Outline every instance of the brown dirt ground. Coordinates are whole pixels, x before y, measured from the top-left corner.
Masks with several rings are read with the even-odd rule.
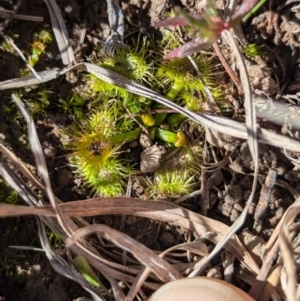
[[[89,295],[80,286],[54,272],[42,253],[7,249],[9,245],[39,246],[34,217],[22,217],[17,219],[0,219],[0,299],[5,296],[5,300],[72,300]],[[300,75],[298,53],[300,41],[297,30],[291,26],[299,24],[299,11],[283,10],[278,22],[279,28],[276,34],[270,35],[266,34],[267,12],[265,5],[243,29],[249,42],[262,45],[267,54],[263,58],[264,67],[261,60],[247,60],[253,88],[257,94],[266,93],[273,97],[282,94],[297,107],[299,102],[298,96]],[[219,175],[210,172],[206,174],[207,191],[211,204],[206,215],[229,225],[236,219],[247,199],[251,188],[253,163],[246,143],[240,143],[237,148],[237,153],[232,162],[223,167]],[[51,105],[46,110],[47,115],[39,118],[38,129],[42,144],[46,147],[50,145],[54,149],[54,153],[49,155],[48,164],[55,194],[64,201],[83,199],[89,197],[89,192],[77,185],[69,168],[65,157],[66,153],[55,134],[55,128],[69,122],[69,118],[57,112],[54,105],[59,97],[66,99],[79,83],[64,79],[46,84],[44,88],[52,92],[50,96]],[[93,55],[93,49],[109,35],[109,29],[105,1],[93,0],[58,0],[73,46],[76,51],[77,62],[82,61]],[[186,241],[186,233],[170,226],[139,218],[106,216],[100,218],[96,217],[93,221],[106,224],[122,231],[153,249],[159,251],[176,244]],[[126,17],[125,35],[141,33],[158,34],[151,24],[176,5],[185,5],[192,11],[196,9],[199,1],[171,1],[151,0],[147,1],[131,0],[123,0],[121,4]],[[256,203],[269,168],[276,170],[280,180],[300,193],[299,176],[299,165],[293,163],[277,148],[262,145],[260,157],[260,182],[257,190]],[[274,187],[265,218],[254,224],[254,208],[250,214],[245,227],[249,229],[252,239],[257,235],[262,242],[266,241],[285,210],[294,200],[289,191],[281,187]],[[42,0],[23,1],[18,13],[45,17],[43,24],[13,20],[4,31],[9,35],[16,34],[20,37],[14,41],[24,53],[28,53],[33,34],[41,27],[50,25],[49,15],[45,4]],[[20,139],[26,134],[22,128],[22,121],[11,120],[6,114],[3,108],[8,105],[11,91],[0,92],[0,133],[5,136],[5,143],[29,166],[34,166],[34,161],[29,151],[25,149]],[[24,67],[24,63],[17,55],[0,49],[0,81],[18,77],[20,69]],[[62,67],[55,43],[51,43],[36,67],[37,71],[54,68]],[[272,129],[299,138],[298,129],[287,126],[280,127],[266,123]],[[227,144],[220,139],[215,143],[210,139],[217,155],[221,157]],[[221,257],[215,259],[205,274],[213,273],[213,269],[222,274]],[[188,208],[197,212],[201,209],[201,197],[195,197],[189,202]],[[83,26],[87,27],[86,38],[82,47],[78,47],[78,40]],[[227,76],[224,85],[233,91],[232,98],[239,99]],[[10,9],[14,1],[0,0],[0,7]],[[236,285],[246,289],[246,283],[236,281]],[[274,11],[280,3],[273,1]],[[241,111],[238,118],[244,118]],[[295,158],[299,154],[292,154]],[[224,178],[227,185],[225,189]]]

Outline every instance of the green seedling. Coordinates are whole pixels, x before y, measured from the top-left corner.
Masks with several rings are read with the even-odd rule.
[[[82,256],[77,256],[73,261],[73,263],[76,269],[80,272],[90,285],[91,285],[97,288],[100,288],[101,284],[93,269],[91,267],[86,259]]]
[[[19,201],[18,194],[15,190],[13,190],[8,186],[4,180],[0,179],[0,202],[4,202],[9,204],[14,205],[18,204]]]
[[[47,30],[43,29],[38,33],[35,34],[33,43],[31,45],[31,52],[30,56],[28,60],[29,64],[33,66],[36,65],[39,60],[40,57],[44,52],[47,45],[48,44],[53,41],[52,35]]]
[[[255,58],[256,56],[260,56],[264,54],[263,49],[262,51],[262,46],[260,46],[256,44],[249,44],[242,50],[246,55],[247,57],[251,58]]]
[[[154,23],[156,27],[175,26],[184,26],[189,25],[190,30],[190,34],[193,38],[190,42],[186,43],[182,46],[168,53],[165,57],[166,59],[181,58],[190,55],[199,50],[211,46],[220,36],[223,31],[232,28],[237,24],[241,22],[242,18],[254,7],[258,0],[245,0],[243,3],[235,13],[230,20],[226,21],[221,17],[211,1],[207,0],[207,5],[202,15],[198,14],[190,15],[181,10],[177,11],[178,16],[172,18]]]
[[[64,114],[65,115],[74,114],[77,120],[82,120],[84,117],[84,109],[83,109],[86,102],[86,101],[81,95],[75,94],[72,97],[67,100],[59,99],[60,104],[59,105],[59,106],[62,110]]]
[[[30,100],[26,100],[26,97],[23,97],[25,101],[32,116],[38,118],[41,116],[45,117],[46,116],[46,112],[45,110],[49,105],[50,104],[48,95],[52,92],[49,91],[40,91],[35,95],[33,95],[34,98]]]
[[[57,249],[61,249],[63,242],[61,238],[58,234],[54,232],[49,228],[47,227],[46,229],[46,233],[48,237],[50,243],[53,247]]]

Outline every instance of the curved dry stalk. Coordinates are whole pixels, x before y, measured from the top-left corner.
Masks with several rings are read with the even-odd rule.
[[[52,25],[52,27],[54,34],[60,53],[62,61],[64,65],[68,65],[73,62],[75,62],[75,58],[72,46],[71,45],[67,29],[59,8],[55,0],[44,0],[44,1],[47,6],[49,12]]]
[[[66,247],[69,248],[83,237],[84,237],[93,233],[97,233],[102,237],[112,242],[117,246],[129,252],[139,261],[145,266],[149,268],[161,281],[167,282],[182,278],[182,275],[167,262],[161,258],[152,251],[126,234],[120,232],[105,225],[99,224],[94,224],[82,228],[73,233],[66,241]]]
[[[45,251],[46,255],[55,271],[60,274],[73,280],[80,284],[86,291],[90,293],[94,301],[104,301],[99,295],[97,291],[90,285],[80,273],[69,264],[59,255],[53,251],[49,243],[44,226],[39,218],[37,218],[39,236],[44,251]]]
[[[223,248],[226,243],[243,225],[245,220],[248,213],[248,210],[253,200],[256,190],[257,183],[258,177],[258,134],[257,130],[255,108],[254,103],[252,97],[252,93],[247,71],[243,58],[234,39],[231,31],[227,31],[231,47],[232,48],[238,63],[242,85],[243,87],[245,99],[244,104],[245,109],[246,121],[247,138],[250,151],[253,158],[254,166],[254,175],[251,193],[241,214],[227,232],[217,244],[213,250],[206,259],[202,261],[188,277],[194,277],[200,274],[203,269],[218,252]]]
[[[193,212],[189,210],[167,202],[159,201],[155,201],[127,198],[96,198],[92,199],[65,203],[59,205],[62,211],[69,216],[79,216],[116,215],[124,214],[138,216],[174,224],[188,231],[196,231],[201,236],[206,237],[206,233],[214,233],[206,239],[216,244],[223,236],[228,231],[229,227],[222,223]],[[246,266],[252,272],[256,274],[259,270],[255,262],[249,253],[236,236],[233,236],[224,247]],[[6,204],[0,204],[0,216],[11,216],[32,214],[37,215],[53,216],[54,212],[50,205],[36,208],[29,208],[25,206],[18,206],[10,207]]]
[[[194,231],[204,236],[206,232],[215,233],[215,235],[207,238],[215,243],[222,237],[222,233],[226,233],[228,227],[221,223],[199,215],[195,213],[167,202],[147,201],[137,199],[117,198],[95,198],[95,199],[59,204],[64,213],[70,216],[89,216],[113,214],[122,214],[139,216],[171,223],[190,231]],[[103,273],[107,273],[116,279],[134,283],[132,287],[137,289],[145,279],[149,271],[145,270],[143,274],[141,272],[136,278],[120,273],[105,266],[95,257],[91,257],[76,246],[77,248],[71,251],[85,256],[89,262]],[[49,206],[45,206],[38,208],[29,208],[25,206],[16,206],[5,204],[0,204],[0,216],[12,216],[26,214],[33,214],[51,216],[55,215],[53,209]],[[225,247],[246,266],[250,270],[258,271],[256,264],[242,244],[239,243],[237,237],[233,237]],[[155,290],[158,286],[154,287],[154,285],[146,282],[144,286]],[[132,290],[132,294],[135,294],[136,290]]]
[[[300,197],[295,200],[295,201],[286,211],[282,217],[280,221],[276,227],[266,246],[266,252],[272,249],[276,249],[280,248],[282,257],[284,262],[288,280],[286,294],[287,292],[287,300],[291,301],[295,300],[297,284],[296,283],[296,274],[295,265],[293,257],[293,252],[291,248],[289,239],[288,238],[288,228],[292,222],[300,212]]]
[[[60,236],[65,238],[71,236],[74,231],[78,230],[78,227],[71,218],[62,212],[58,204],[57,199],[52,190],[47,167],[45,159],[40,142],[37,135],[34,122],[23,103],[21,101],[16,95],[12,94],[12,98],[15,102],[23,115],[27,124],[28,133],[30,146],[34,156],[36,163],[37,170],[41,177],[45,185],[46,194],[55,213],[56,218],[59,226],[61,230],[60,232]],[[88,259],[93,260],[99,260],[99,256],[92,252],[92,248],[83,240],[79,241],[81,242],[76,242],[72,249],[75,253],[84,256]],[[114,273],[110,268],[101,262],[97,262],[98,266],[100,270],[105,272],[109,275]],[[119,291],[118,296],[122,295],[120,287],[115,287],[113,291]],[[115,284],[111,283],[112,287]]]
[[[19,158],[14,155],[16,154],[13,153],[2,144],[0,142],[0,152],[13,163],[18,170],[19,171],[41,191],[45,192],[45,190],[43,186],[31,173]]]
[[[52,251],[51,247],[49,245],[48,239],[44,232],[44,228],[41,222],[42,221],[45,223],[63,239],[65,238],[65,234],[52,218],[47,218],[47,216],[38,216],[37,220],[38,224],[39,231],[39,235],[43,248],[53,268],[60,274],[69,278],[70,278],[78,283],[93,296],[94,301],[102,301],[102,299],[98,296],[96,291],[92,288],[82,276],[82,275],[77,272],[60,256]],[[8,168],[0,157],[0,173],[10,186],[17,191],[20,196],[31,206],[39,205],[38,199],[27,189],[25,184],[15,175],[13,171]],[[7,213],[13,213],[14,209],[14,205],[5,206],[9,204],[2,204],[4,211],[7,210]],[[37,208],[35,207],[24,207],[30,209]]]
[[[29,140],[30,147],[33,154],[36,162],[36,166],[38,173],[41,177],[45,185],[46,192],[50,202],[56,214],[57,219],[62,229],[67,235],[71,235],[73,231],[72,230],[77,228],[74,223],[71,222],[71,220],[64,216],[57,205],[57,201],[52,189],[49,176],[48,170],[45,159],[39,139],[36,131],[34,122],[26,108],[19,98],[14,94],[12,94],[12,98],[20,110],[27,124]]]
[[[181,250],[190,251],[201,256],[208,256],[208,252],[207,247],[204,243],[200,242],[193,242],[191,243],[185,243],[177,245],[166,250],[158,255],[158,256],[162,258],[168,253],[174,250]],[[147,278],[151,271],[148,267],[143,267],[140,271],[130,289],[127,295],[127,297],[126,301],[132,301]]]
[[[11,18],[21,20],[36,22],[42,22],[44,21],[44,17],[34,16],[28,15],[14,14],[16,13],[12,10],[7,10],[1,7],[0,8],[0,17],[3,18]]]
[[[27,68],[29,69],[36,78],[41,79],[41,78],[38,73],[37,73],[33,67],[28,61],[22,52],[17,46],[12,39],[8,36],[4,34],[1,34],[1,35],[6,41],[8,43],[12,46],[25,63]]]
[[[293,252],[290,241],[288,238],[288,231],[287,226],[288,225],[284,224],[280,232],[279,239],[279,245],[281,252],[282,259],[283,259],[285,275],[285,279],[286,283],[284,285],[282,282],[282,287],[284,290],[288,301],[297,301],[296,296],[297,281],[296,280],[296,268],[294,260]]]
[[[153,91],[114,72],[90,63],[79,63],[72,67],[59,70],[44,71],[37,74],[43,79],[38,79],[32,76],[28,76],[23,78],[19,78],[0,82],[0,90],[3,90],[17,88],[43,83],[57,78],[62,75],[73,70],[85,71],[94,75],[100,79],[108,83],[113,84],[135,94],[151,99],[177,111],[195,122],[218,132],[242,139],[247,139],[247,127],[243,124],[235,121],[228,118],[217,116],[195,113],[179,106],[165,98],[158,93]],[[287,150],[298,151],[300,147],[300,142],[285,136],[274,133],[262,128],[259,128],[257,133],[259,142],[275,146],[281,148],[283,144]]]

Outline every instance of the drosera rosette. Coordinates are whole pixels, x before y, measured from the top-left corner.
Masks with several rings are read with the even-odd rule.
[[[216,65],[213,60],[214,57],[208,54],[202,54],[194,55],[191,57],[181,56],[175,57],[171,60],[166,60],[166,54],[173,51],[179,46],[179,42],[182,38],[177,38],[174,33],[163,28],[162,30],[163,34],[163,47],[162,51],[165,56],[156,64],[158,65],[156,75],[163,87],[163,92],[165,97],[194,112],[201,112],[203,109],[203,102],[205,102],[208,97],[207,93],[208,89],[210,94],[216,101],[221,98],[222,94],[221,90],[217,87],[216,78]],[[186,119],[182,114],[181,118],[174,118],[182,121]],[[163,118],[159,115],[155,117],[161,121]]]
[[[93,75],[87,75],[86,78],[86,85],[83,91],[82,90],[83,95],[88,97],[97,98],[98,95],[101,95],[101,97],[115,97],[123,99],[128,97],[129,96],[129,92],[124,89],[112,84],[105,82]],[[100,64],[97,64],[102,67],[104,67]]]
[[[178,149],[173,150],[167,157],[160,168],[156,171],[151,179],[148,179],[149,184],[148,189],[151,196],[155,198],[178,197],[190,193],[197,187],[198,171],[197,163],[199,159],[199,151],[200,151],[198,147],[189,147],[185,146]]]
[[[211,57],[200,56],[192,58],[198,68],[197,72],[194,68],[188,58],[176,59],[170,61],[166,61],[161,65],[158,68],[156,75],[164,85],[164,90],[168,89],[165,95],[165,97],[192,111],[198,112],[202,112],[203,104],[207,97],[205,92],[206,86],[210,91],[213,96],[220,94],[215,93],[215,84],[214,80],[215,76],[214,66]],[[202,80],[197,74],[198,71],[202,75]]]
[[[191,64],[187,58],[182,58],[184,59],[179,59],[167,61],[163,61],[157,68],[156,76],[160,82],[162,86],[166,89],[165,93],[165,97],[171,100],[175,100],[180,92],[188,90],[196,90],[200,92],[204,90],[204,86],[201,80],[194,76],[193,69]],[[201,70],[199,65],[198,69],[199,68]]]
[[[219,97],[219,94],[215,90],[214,78],[215,72],[211,58],[199,55],[193,59],[198,69],[202,76],[203,80],[198,77],[189,59],[185,57],[180,59],[166,60],[158,66],[156,76],[163,86],[165,97],[183,106],[188,109],[197,112],[202,112],[203,103],[206,99],[205,84],[209,90],[210,89],[212,94]],[[167,115],[167,114],[162,113],[156,115],[155,118],[158,125],[163,122]],[[187,118],[180,114],[174,114],[178,117],[174,118],[181,122]],[[181,123],[177,123],[178,126]]]
[[[198,93],[204,93],[204,85],[206,85],[210,88],[215,83],[213,82],[214,76],[214,66],[212,63],[212,57],[204,55],[193,56],[194,62],[202,76],[203,81],[198,77],[190,61],[187,57],[172,59],[174,60],[165,60],[162,56],[157,65],[157,70],[155,75],[161,84],[165,89],[164,93],[167,98],[174,101],[180,93],[185,93],[191,91],[198,91]],[[179,45],[178,40],[172,33],[166,30],[163,30],[163,47],[161,50],[163,54],[165,54]]]
[[[138,41],[134,46],[117,49],[114,56],[102,56],[98,59],[93,61],[95,64],[113,71],[124,76],[133,81],[142,83],[151,87],[156,80],[154,76],[154,62],[153,58],[149,58],[151,52],[149,49],[151,41],[143,39],[142,42]],[[98,99],[98,103],[115,100],[118,105],[114,105],[118,112],[116,115],[121,116],[132,114],[140,122],[142,122],[141,115],[151,110],[152,100],[131,93],[124,89],[105,82],[92,75],[86,77],[87,85],[83,92],[85,95],[94,97],[92,99]],[[120,118],[123,123],[128,125],[133,118]]]
[[[76,169],[78,176],[83,178],[86,183],[98,194],[105,197],[112,196],[112,197],[122,195],[126,183],[125,179],[130,174],[130,168],[128,164],[120,158],[120,148],[122,144],[138,139],[140,134],[140,128],[126,133],[120,131],[117,126],[117,118],[114,112],[111,108],[103,108],[95,113],[84,123],[79,126],[71,128],[70,132],[72,136],[72,141],[65,147],[73,151],[70,161],[72,166]]]
[[[153,180],[149,185],[150,193],[152,197],[162,198],[169,197],[177,197],[191,193],[195,185],[194,180],[194,176],[189,175],[189,173],[184,171],[176,170],[169,170],[165,169],[155,173]]]
[[[141,42],[141,46],[139,42],[134,47],[126,51],[126,48],[118,50],[115,56],[116,61],[115,70],[124,76],[132,80],[147,84],[150,86],[151,82],[155,80],[153,76],[153,67],[154,69],[153,63],[154,63],[152,59],[148,59],[150,52],[149,48],[151,44],[150,45],[150,41],[144,38],[142,44]]]
[[[52,34],[47,30],[43,29],[38,32],[34,34],[33,42],[32,42],[31,46],[30,53],[27,58],[28,62],[31,66],[35,66],[37,64],[45,50],[48,44],[50,44],[53,40]],[[31,73],[30,72],[28,68],[26,68],[20,70],[20,74],[22,77],[26,76]]]
[[[53,41],[53,38],[50,32],[45,29],[44,29],[39,32],[35,34],[34,35],[34,40],[32,44],[31,45],[31,52],[29,60],[29,64],[33,66],[38,62],[40,57],[44,52],[48,44]]]
[[[126,185],[126,180],[131,170],[129,166],[125,166],[118,158],[111,157],[106,159],[101,165],[102,166],[97,165],[89,166],[93,168],[85,171],[87,172],[82,174],[87,180],[87,184],[98,194],[104,197],[113,197],[122,195],[124,193],[124,189]]]
[[[28,64],[32,66],[35,66],[38,62],[45,51],[48,44],[50,44],[53,40],[52,34],[47,29],[43,29],[38,32],[34,34],[33,42],[29,45],[31,46],[30,53],[31,54],[27,55]],[[20,70],[20,76],[23,77],[27,76],[27,75],[31,74],[29,68],[25,68]]]
[[[147,57],[150,52],[149,48],[150,42],[145,39],[140,43],[139,42],[131,48],[128,47],[118,48],[113,56],[105,56],[101,55],[99,59],[93,60],[93,63],[100,66],[111,70],[131,80],[146,84],[151,85],[151,82],[155,80],[153,76],[153,61],[148,59]],[[95,94],[99,93],[124,98],[128,98],[130,94],[124,89],[111,84],[109,84],[92,75],[87,75],[87,86],[90,92]]]

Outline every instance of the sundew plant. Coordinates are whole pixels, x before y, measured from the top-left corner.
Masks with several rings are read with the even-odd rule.
[[[189,163],[174,167],[162,163],[155,172],[147,176],[150,180],[149,193],[154,196],[183,195],[192,190],[196,181],[194,164],[190,160],[193,146],[181,128],[181,124],[185,120],[184,116],[170,112],[165,108],[145,98],[132,94],[121,88],[107,83],[92,75],[87,75],[85,79],[85,87],[80,93],[80,97],[90,100],[92,113],[87,119],[81,118],[76,125],[70,126],[71,140],[66,147],[72,151],[71,162],[77,173],[95,193],[104,196],[118,196],[124,193],[129,175],[139,170],[138,162],[132,163],[127,150],[131,147],[128,143],[139,139],[141,132],[147,133],[151,137],[152,143],[158,143],[163,145],[170,151],[179,148],[185,149],[186,159]],[[134,81],[139,82],[164,95],[169,99],[193,111],[200,112],[206,99],[204,85],[211,89],[212,93],[218,94],[214,84],[214,69],[210,57],[195,56],[194,59],[205,80],[205,83],[197,77],[187,57],[168,61],[163,58],[166,47],[156,48],[154,52],[152,42],[144,39],[140,44],[125,48],[118,49],[114,56],[109,57],[100,55],[92,61],[98,65],[110,69]],[[165,45],[170,45],[171,34],[164,41]],[[183,158],[182,151],[178,153]],[[176,184],[180,188],[175,188]]]

